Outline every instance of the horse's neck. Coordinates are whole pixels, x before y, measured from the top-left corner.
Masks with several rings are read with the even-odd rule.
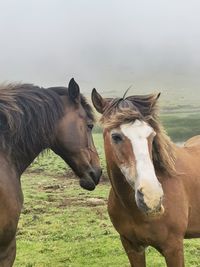
[[[38,147],[38,152],[33,154],[31,153],[27,153],[27,155],[23,155],[19,156],[19,154],[16,158],[12,158],[11,161],[13,161],[18,174],[19,174],[20,177],[24,171],[28,168],[35,159],[42,151],[44,149],[40,148],[40,150]]]

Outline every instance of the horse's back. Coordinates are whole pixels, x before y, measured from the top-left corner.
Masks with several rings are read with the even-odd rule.
[[[190,147],[196,147],[200,148],[200,135],[198,135],[193,137],[189,139],[188,139],[184,145],[184,147],[187,147],[185,148]]]
[[[190,184],[190,187],[194,187],[195,188],[199,187],[199,191],[200,189],[200,175],[199,171],[200,157],[200,135],[197,135],[187,140],[183,147],[180,147],[177,151],[177,159],[176,168],[178,172],[178,173],[182,173],[182,177],[181,179]]]
[[[176,150],[177,154],[177,161],[176,168],[178,172],[182,173],[182,172],[186,173],[186,177],[187,176],[199,177],[198,180],[199,182],[200,180],[199,167],[200,159],[200,135],[198,135],[191,138],[186,141],[183,147],[180,147]]]
[[[188,210],[188,223],[187,230],[184,236],[188,238],[195,237],[200,237],[200,212],[199,214],[200,206],[200,175],[199,171],[200,159],[200,134],[187,140],[184,147],[178,149],[177,167],[179,173],[178,178],[179,182],[183,185],[184,189],[184,193],[182,193],[182,199],[185,195],[185,200],[181,200],[187,202]]]

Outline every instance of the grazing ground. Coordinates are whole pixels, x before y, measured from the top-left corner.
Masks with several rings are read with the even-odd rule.
[[[51,176],[46,176],[39,174],[28,173],[23,176],[22,182],[25,200],[23,211],[21,215],[17,236],[17,257],[14,267],[98,267],[102,266],[109,267],[129,267],[127,258],[123,250],[116,232],[113,228],[107,215],[106,206],[107,198],[110,186],[108,183],[101,184],[92,192],[88,192],[80,188],[77,180],[71,178],[72,173],[68,172],[67,178],[61,177],[56,178]],[[185,242],[186,267],[200,267],[200,243],[198,239]],[[161,267],[165,266],[163,258],[153,249],[149,248],[147,251],[147,267]]]
[[[117,233],[114,229],[109,219],[106,209],[106,204],[110,185],[107,181],[98,185],[95,191],[91,192],[86,191],[80,188],[78,181],[73,175],[64,162],[52,153],[49,153],[37,159],[22,178],[22,184],[24,195],[24,207],[20,219],[17,235],[17,255],[14,267],[122,267],[129,267],[128,261],[122,247]],[[185,255],[187,267],[200,267],[200,243],[199,239],[195,239],[185,241]],[[147,267],[165,267],[164,259],[153,248],[147,248]],[[101,134],[94,135],[96,145],[101,159],[101,163],[105,170],[105,162],[102,138]],[[104,169],[104,181],[106,180],[106,174]]]

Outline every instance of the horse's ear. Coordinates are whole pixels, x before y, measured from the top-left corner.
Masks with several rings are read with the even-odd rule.
[[[161,94],[160,92],[157,94],[152,95],[152,99],[151,103],[149,107],[149,113],[151,116],[155,116],[153,115],[157,114],[157,102]]]
[[[80,92],[79,85],[75,82],[74,78],[72,78],[69,83],[68,87],[68,91],[69,97],[73,102],[78,103],[80,102]]]
[[[161,92],[159,92],[156,97],[156,101],[160,98]]]
[[[157,93],[159,94],[155,94],[153,95],[151,107],[154,107],[156,104],[161,94],[161,92]]]
[[[95,108],[98,112],[102,114],[105,108],[108,103],[108,101],[106,99],[102,98],[102,96],[97,92],[95,88],[92,91],[91,97],[92,101],[93,104]]]

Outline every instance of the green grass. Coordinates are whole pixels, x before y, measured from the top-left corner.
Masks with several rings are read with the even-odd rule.
[[[22,178],[22,184],[24,195],[24,207],[20,218],[17,236],[17,255],[14,267],[21,267],[97,267],[101,266],[110,267],[128,267],[129,265],[127,257],[122,247],[117,233],[114,229],[109,219],[106,208],[107,197],[110,187],[109,183],[105,183],[98,185],[95,191],[89,192],[80,188],[77,179],[72,179],[73,173],[60,158],[50,152],[36,159]],[[197,134],[200,116],[196,113],[190,114],[182,112],[179,115],[171,113],[162,114],[162,120],[168,131],[174,139],[180,140],[181,133],[183,132],[183,138],[194,134],[194,128]],[[185,240],[185,252],[186,266],[191,267],[200,267],[200,244],[198,239]],[[165,266],[164,260],[157,251],[152,248],[148,248],[146,252],[147,256],[147,267],[161,267]],[[94,135],[95,142],[106,176],[105,165],[105,159],[102,135],[98,129]],[[98,198],[101,202],[96,205],[91,200],[91,198]]]
[[[29,174],[24,176],[22,180],[25,199],[24,208],[20,220],[17,238],[18,252],[15,266],[96,266],[114,266],[117,261],[123,265],[125,257],[117,236],[108,218],[106,210],[106,201],[109,189],[109,185],[99,185],[95,191],[91,192],[85,191],[80,188],[77,180],[67,179],[61,178],[57,179],[47,176]],[[91,197],[100,199],[101,203],[97,206],[90,202]],[[113,257],[119,252],[121,259],[117,259],[113,262]]]
[[[62,178],[54,178],[51,176],[28,173],[24,175],[22,179],[23,190],[25,199],[24,205],[19,224],[17,236],[17,255],[14,267],[84,267],[82,266],[93,267],[105,266],[108,267],[129,267],[128,260],[122,247],[117,233],[114,229],[108,217],[106,206],[107,198],[110,187],[109,183],[100,184],[95,191],[89,192],[84,190],[79,187],[78,181],[70,177]],[[200,247],[199,240],[187,240],[185,243],[185,248],[186,266],[195,267],[200,266],[199,262],[200,256]],[[164,260],[153,248],[147,248],[147,267],[164,267]],[[98,198],[100,202],[96,205],[93,201],[94,198]]]
[[[200,133],[200,111],[199,113],[187,114],[189,113],[169,114],[162,114],[161,119],[162,122],[168,134],[171,138],[173,141],[178,142],[184,141],[195,135],[199,135]]]

